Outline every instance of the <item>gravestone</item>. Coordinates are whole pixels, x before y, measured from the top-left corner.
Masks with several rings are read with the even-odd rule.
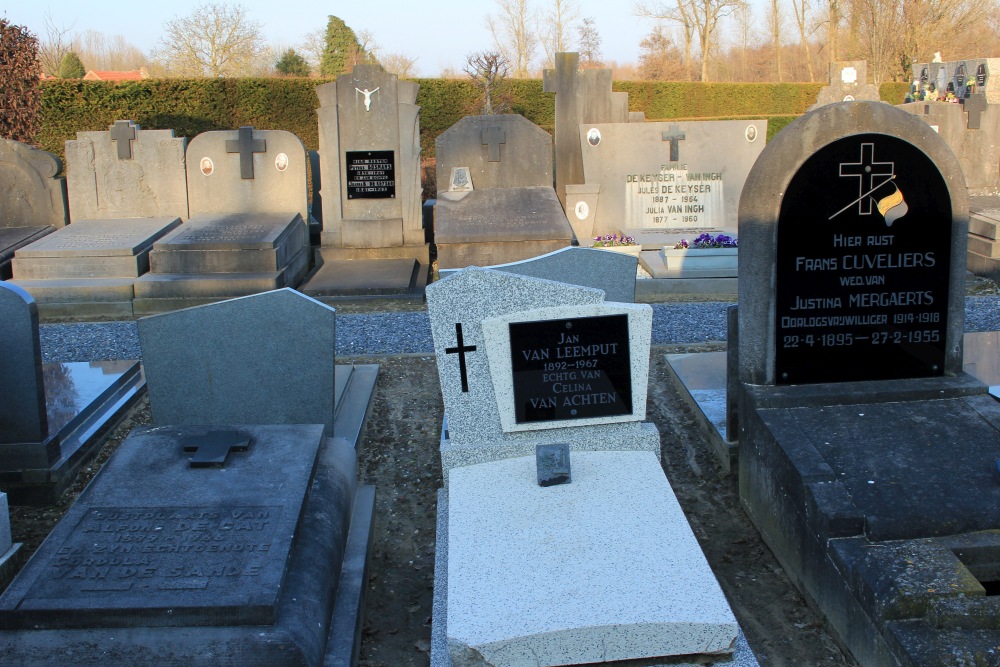
[[[610,252],[601,249],[572,246],[527,260],[483,267],[498,271],[604,290],[607,300],[630,303],[635,301],[636,270],[637,262],[634,256],[622,253]],[[458,272],[458,269],[447,269],[439,272],[442,279]]]
[[[586,183],[600,186],[600,192],[594,224],[595,235],[623,232],[636,238],[643,246],[658,249],[668,242],[671,247],[682,236],[690,237],[709,230],[735,235],[739,199],[748,173],[765,145],[767,122],[762,120],[747,121],[704,121],[595,124],[580,127],[579,134]]]
[[[1000,457],[1000,407],[987,393],[987,387],[961,371],[968,199],[959,163],[943,139],[918,118],[882,103],[853,102],[825,105],[794,122],[770,142],[748,177],[740,208],[740,259],[738,333],[739,474],[741,502],[792,580],[816,603],[860,664],[952,665],[988,653],[1000,638],[997,616],[980,614],[996,573],[984,569],[973,554],[995,553],[1000,544],[992,530],[1000,519],[996,495],[995,461]],[[962,618],[978,617],[975,629]]]
[[[37,306],[29,293],[9,282],[0,282],[0,395],[0,484],[15,504],[47,504],[53,502],[72,481],[81,465],[95,454],[108,430],[132,403],[145,384],[137,361],[42,364],[39,341]]]
[[[363,426],[378,370],[378,365],[335,366],[335,310],[296,291],[287,288],[139,319],[137,323],[154,425],[271,424],[322,423],[337,437],[349,437],[354,445]]]
[[[53,664],[67,661],[111,665],[216,663],[286,665],[351,664],[358,648],[367,556],[375,489],[356,485],[356,453],[345,440],[329,437],[323,425],[235,425],[224,426],[175,426],[139,427],[124,441],[76,501],[0,599],[0,653],[9,664]],[[217,455],[204,450],[220,444]]]
[[[0,143],[0,246],[0,281],[11,278],[10,262],[16,250],[67,224],[67,210],[65,177],[58,176],[63,164],[55,155],[12,140],[2,139]]]
[[[415,104],[419,85],[386,72],[378,65],[356,65],[353,70],[338,77],[336,81],[318,86],[319,150],[322,179],[322,234],[317,256],[318,269],[302,288],[305,293],[323,299],[364,294],[373,296],[422,297],[430,265],[429,248],[424,235],[421,207],[419,107]]]
[[[523,260],[560,249],[572,244],[573,232],[552,188],[552,163],[551,140],[545,131],[518,115],[467,116],[436,139],[436,148],[439,190],[434,211],[434,234],[439,269],[451,269],[474,265],[493,265]],[[450,180],[445,174],[468,171],[468,187],[444,189]]]
[[[645,419],[651,310],[646,304],[606,303],[600,290],[472,267],[432,284],[426,292],[446,414],[441,453],[446,485],[439,495],[431,665],[560,665],[670,657],[729,659],[739,629],[659,466],[659,433]],[[538,479],[555,462],[559,480]],[[561,455],[551,463],[543,453],[554,446]]]
[[[156,242],[150,254],[150,271],[135,282],[135,314],[148,314],[298,285],[310,263],[306,167],[307,154],[301,141],[290,132],[242,127],[237,130],[207,132],[193,138],[188,149],[188,187],[190,218],[185,224]]]
[[[867,61],[842,61],[830,63],[830,84],[819,91],[816,102],[808,110],[812,110],[824,105],[836,102],[853,101],[880,101],[881,97],[877,86],[868,82],[867,73]]]
[[[22,544],[13,542],[12,538],[7,494],[0,492],[0,587],[6,588],[18,569],[23,552],[20,551]]]
[[[131,120],[118,120],[105,131],[77,132],[75,140],[66,141],[67,180],[71,221],[131,218],[188,218],[187,178],[185,164],[186,139],[174,136],[173,130],[143,130]]]
[[[571,210],[577,203],[566,198],[566,186],[585,183],[581,146],[578,139],[579,127],[583,124],[643,122],[642,114],[629,114],[627,93],[612,92],[612,73],[610,69],[579,69],[579,53],[564,52],[555,54],[555,67],[543,71],[543,92],[555,93],[555,173],[556,191],[565,210]]]

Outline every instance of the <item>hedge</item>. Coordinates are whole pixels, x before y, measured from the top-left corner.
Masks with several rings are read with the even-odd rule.
[[[282,129],[295,133],[309,149],[318,149],[317,101],[316,86],[329,80],[302,78],[153,79],[120,83],[74,80],[48,80],[41,83],[42,101],[40,129],[35,139],[39,146],[58,155],[64,154],[64,143],[80,131],[106,130],[115,120],[130,119],[147,129],[173,129],[177,136],[191,137],[209,130],[233,129],[247,124],[259,129]],[[754,118],[766,117],[769,121],[768,139],[812,105],[823,83],[758,83],[638,82],[614,82],[612,90],[629,93],[629,110],[644,112],[648,120]],[[467,80],[416,79],[420,87],[417,102],[420,107],[421,141],[425,157],[434,156],[434,138],[463,117],[475,112],[476,90]],[[542,92],[542,80],[510,80],[512,110],[552,133],[554,127],[554,95]],[[896,104],[901,103],[909,86],[904,83],[885,83],[879,89],[883,100]]]

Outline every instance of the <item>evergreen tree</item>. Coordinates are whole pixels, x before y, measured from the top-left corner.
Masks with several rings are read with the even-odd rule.
[[[282,53],[275,66],[275,70],[281,75],[285,76],[300,77],[308,77],[310,73],[310,68],[305,59],[291,47]]]
[[[75,52],[69,51],[64,56],[60,65],[59,77],[69,79],[76,79],[83,78],[86,73],[86,70],[82,62]]]
[[[340,18],[330,15],[326,33],[326,43],[320,65],[320,75],[326,77],[335,77],[353,68],[358,63],[374,62],[372,56],[363,49],[354,31]]]

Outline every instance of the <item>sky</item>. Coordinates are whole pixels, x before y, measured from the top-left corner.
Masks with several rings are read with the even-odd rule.
[[[494,0],[338,0],[329,3],[271,0],[247,0],[242,3],[250,18],[262,24],[265,38],[270,44],[284,48],[300,46],[307,33],[326,26],[328,14],[337,15],[356,31],[369,30],[385,53],[400,53],[416,60],[417,76],[436,76],[447,67],[461,73],[467,54],[492,48],[492,38],[486,26],[486,16],[498,12]],[[10,6],[0,8],[0,15],[14,24],[25,26],[44,41],[46,16],[51,16],[55,25],[81,34],[90,28],[111,35],[119,34],[147,53],[159,42],[166,21],[186,15],[209,0],[175,0],[171,2],[120,0],[10,0]],[[576,0],[581,16],[593,18],[601,36],[603,59],[625,63],[638,61],[638,42],[652,29],[651,21],[632,15],[630,0]],[[540,7],[547,0],[530,0],[533,6]]]

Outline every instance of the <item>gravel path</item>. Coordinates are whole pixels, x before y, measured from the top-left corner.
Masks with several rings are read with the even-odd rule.
[[[433,349],[427,312],[397,312],[395,313],[345,314],[337,316],[337,354],[341,356],[430,353]],[[40,325],[40,332],[43,360],[47,362],[116,359],[135,359],[141,357],[135,322],[110,322],[106,323],[61,324]],[[709,302],[704,303],[652,304],[654,315],[652,337],[652,345],[687,344],[726,340],[726,309],[730,303]],[[965,308],[965,331],[970,332],[1000,330],[1000,296],[968,296]]]

